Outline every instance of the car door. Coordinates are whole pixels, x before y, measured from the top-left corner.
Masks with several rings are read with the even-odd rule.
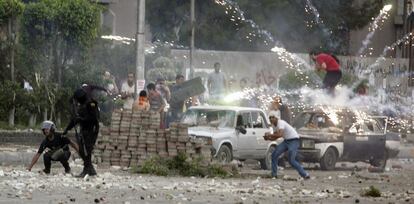
[[[239,132],[237,134],[239,154],[241,159],[247,159],[254,158],[254,151],[257,143],[256,138],[256,134],[253,128],[252,127],[252,121],[251,112],[249,111],[245,111],[243,112],[239,112],[238,118],[237,121],[237,126],[241,126],[246,130],[246,134],[243,134]]]
[[[372,159],[379,159],[384,158],[386,149],[385,146],[386,138],[384,130],[381,127],[376,120],[372,119],[363,119],[365,120],[355,123],[344,136],[344,152],[343,159],[347,161],[366,161]]]
[[[264,114],[259,111],[255,111],[251,113],[252,119],[252,126],[253,130],[252,134],[254,135],[256,139],[255,154],[258,158],[262,158],[265,154],[268,147],[268,145],[269,141],[265,141],[263,137],[264,136],[266,132],[271,132],[271,129],[270,129]]]

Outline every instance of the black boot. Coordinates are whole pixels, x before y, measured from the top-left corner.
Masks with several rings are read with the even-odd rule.
[[[91,164],[88,168],[88,172],[86,173],[90,176],[94,176],[97,175],[96,171],[93,165]]]
[[[69,167],[67,168],[65,168],[65,174],[70,174],[71,172],[71,168]]]
[[[47,174],[50,174],[50,169],[44,169],[42,170],[45,174],[49,175]]]
[[[67,174],[70,174],[71,173],[71,169],[67,160],[61,160],[61,163],[65,170],[66,175]]]

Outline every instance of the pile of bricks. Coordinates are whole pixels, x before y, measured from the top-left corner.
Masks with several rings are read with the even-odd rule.
[[[100,132],[94,154],[95,162],[104,167],[115,166],[127,167],[136,166],[140,166],[142,162],[151,157],[157,155],[163,158],[173,157],[178,155],[178,153],[183,153],[192,158],[202,156],[207,162],[211,162],[211,146],[206,144],[203,140],[188,137],[188,125],[177,123],[171,123],[169,129],[160,129],[160,114],[151,112],[133,112],[126,110],[123,111],[117,110],[112,113],[111,123],[110,127],[101,127]]]

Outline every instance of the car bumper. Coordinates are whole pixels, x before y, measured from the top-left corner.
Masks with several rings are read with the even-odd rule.
[[[320,150],[318,149],[299,149],[298,152],[298,156],[297,156],[300,161],[305,162],[319,162],[320,158]]]

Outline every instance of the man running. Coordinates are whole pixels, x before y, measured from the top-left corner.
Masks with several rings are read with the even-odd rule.
[[[341,73],[339,61],[335,56],[329,54],[323,53],[315,54],[317,53],[313,52],[309,54],[311,58],[315,63],[315,67],[317,71],[321,71],[322,70],[326,71],[326,74],[323,81],[323,88],[328,90],[329,93],[333,94],[335,89],[335,88],[339,82],[342,76],[342,71]]]

